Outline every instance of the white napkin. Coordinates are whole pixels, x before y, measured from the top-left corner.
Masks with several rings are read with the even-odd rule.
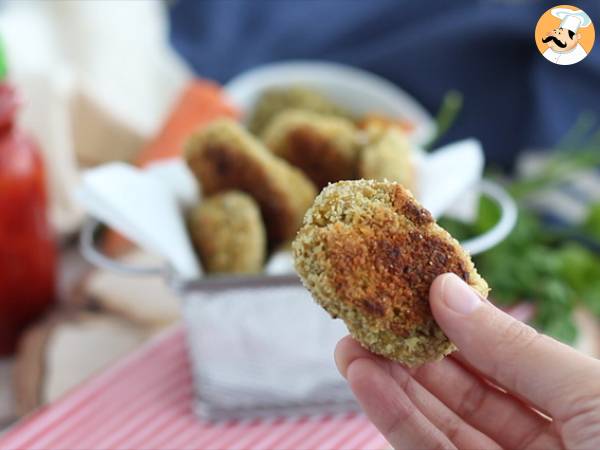
[[[195,203],[198,197],[195,181],[185,165],[179,160],[169,161],[156,164],[144,170],[122,163],[111,163],[83,172],[81,184],[77,194],[81,203],[89,213],[117,230],[141,247],[165,258],[182,278],[186,279],[198,277],[201,273],[185,224],[181,206]]]
[[[483,175],[484,163],[484,154],[481,144],[478,140],[471,138],[452,143],[427,154],[421,153],[417,158],[417,198],[432,214],[436,219],[446,214],[468,221],[476,217],[479,196],[476,187]]]

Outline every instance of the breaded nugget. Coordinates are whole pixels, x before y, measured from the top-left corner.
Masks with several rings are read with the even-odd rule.
[[[415,193],[415,170],[411,146],[406,136],[396,128],[389,127],[383,128],[370,127],[366,132],[368,142],[361,151],[358,164],[358,176],[365,179],[384,180],[398,182]]]
[[[212,122],[191,137],[185,145],[185,158],[188,165],[199,181],[205,195],[209,195],[231,189],[243,191],[251,195],[260,207],[271,246],[293,237],[300,225],[304,214],[316,195],[316,190],[312,183],[302,172],[271,153],[257,140],[234,121],[222,119]]]
[[[271,120],[282,111],[289,109],[299,109],[350,118],[350,114],[346,111],[326,98],[326,97],[315,91],[301,86],[294,86],[294,87],[279,89],[269,89],[263,93],[256,104],[251,118],[249,122],[249,130],[255,134],[260,135],[268,125]]]
[[[325,186],[330,182],[355,178],[355,168],[358,155],[358,145],[355,126],[349,120],[338,117],[300,110],[288,110],[276,116],[271,122],[262,136],[263,141],[272,152],[286,160],[291,164],[303,170],[319,189]]]
[[[438,359],[456,349],[433,319],[428,301],[430,285],[438,275],[449,272],[457,274],[483,296],[487,296],[488,290],[487,283],[478,274],[469,256],[447,232],[436,224],[429,212],[420,206],[407,189],[397,183],[368,180],[338,182],[329,186],[323,190],[305,216],[304,223],[293,244],[296,269],[317,302],[333,316],[342,318],[353,337],[370,351],[412,367]]]
[[[189,217],[189,226],[191,237],[200,257],[204,270],[210,273],[259,273],[262,269],[266,252],[266,234],[258,205],[249,195],[238,191],[228,191],[206,199],[191,211]]]

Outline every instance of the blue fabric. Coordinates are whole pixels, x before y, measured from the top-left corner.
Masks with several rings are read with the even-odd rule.
[[[526,147],[542,147],[554,145],[574,123],[583,110],[593,110],[600,116],[600,42],[585,60],[573,66],[557,66],[545,60],[537,51],[533,38],[535,26],[540,15],[553,5],[547,1],[390,0],[254,1],[212,1],[178,0],[170,7],[171,41],[175,48],[191,65],[198,75],[224,82],[242,71],[267,62],[290,59],[323,59],[355,65],[386,77],[412,94],[431,112],[435,113],[445,92],[455,88],[464,94],[464,108],[457,122],[444,140],[448,141],[474,135],[483,141],[489,162],[504,167],[511,167],[518,151]],[[588,13],[595,24],[600,27],[600,0],[581,0],[576,4]]]

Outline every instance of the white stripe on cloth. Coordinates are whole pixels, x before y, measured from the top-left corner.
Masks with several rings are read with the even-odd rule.
[[[134,377],[136,369],[151,361],[153,357],[161,351],[160,345],[168,346],[172,343],[182,339],[183,330],[179,326],[152,339],[139,350],[90,380],[54,403],[51,407],[43,408],[9,430],[0,440],[0,449],[28,448],[31,442],[50,430],[61,426],[69,416],[77,413],[78,408],[89,405],[91,401],[100,397],[118,381],[122,383]]]
[[[158,371],[143,373],[127,382],[118,383],[109,394],[107,393],[95,402],[91,402],[85,405],[77,416],[73,416],[61,423],[61,427],[55,427],[37,443],[52,448],[58,442],[75,440],[72,444],[84,448],[84,444],[91,445],[107,433],[122,425],[130,417],[127,413],[141,404],[146,405],[155,404],[165,392],[172,391],[175,383],[188,383],[189,375],[181,372],[179,367],[166,364],[160,366],[167,368],[166,373]],[[86,430],[81,426],[88,423],[95,423],[94,429]],[[185,357],[183,351],[178,351],[180,359]],[[76,441],[79,434],[84,442]],[[160,358],[161,364],[165,358]],[[67,442],[63,442],[66,448]]]
[[[43,409],[15,427],[0,439],[0,449],[69,448],[103,449],[120,448],[184,449],[189,448],[276,449],[349,448],[386,448],[386,442],[364,416],[354,413],[266,419],[256,419],[213,423],[197,418],[192,411],[194,398],[189,364],[187,360],[183,331],[179,327],[156,339],[112,368],[93,378],[54,404]]]

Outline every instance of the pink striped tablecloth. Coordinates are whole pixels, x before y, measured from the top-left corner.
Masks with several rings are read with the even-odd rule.
[[[363,415],[354,413],[344,414],[218,422],[214,423],[201,420],[192,412],[193,397],[192,380],[187,358],[183,330],[178,328],[159,336],[108,370],[94,377],[58,401],[44,407],[19,423],[0,438],[0,449],[199,449],[381,449],[389,446]]]

